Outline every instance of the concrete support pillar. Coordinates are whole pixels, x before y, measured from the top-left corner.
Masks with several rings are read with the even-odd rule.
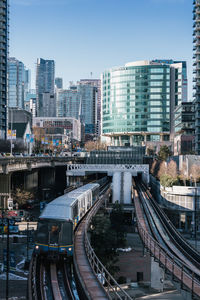
[[[4,209],[8,208],[8,199],[10,198],[11,194],[11,178],[10,174],[0,174],[0,203],[0,207],[4,208]]]
[[[66,185],[67,187],[70,186],[70,177],[68,176],[66,176]]]
[[[164,280],[164,269],[163,269],[160,267],[158,262],[155,262],[153,256],[151,259],[151,288],[152,288],[160,292],[164,291],[163,290]]]
[[[160,142],[163,142],[164,138],[163,139],[163,134],[160,134]]]
[[[112,135],[111,140],[111,145],[114,146],[115,145],[114,141],[114,137]]]
[[[122,146],[122,140],[120,135],[119,138],[119,146]]]
[[[113,191],[112,192],[112,203],[115,203],[117,200],[120,204],[121,196],[120,198],[121,192],[121,172],[114,172],[112,180]]]
[[[148,135],[144,134],[144,141],[145,145],[147,141],[147,136]]]
[[[131,204],[132,200],[131,202],[131,195],[132,179],[132,174],[129,172],[124,172],[124,178],[123,183],[124,185],[123,190],[124,194],[123,198],[124,200],[124,204]]]
[[[133,146],[133,136],[131,134],[130,139],[130,146]]]

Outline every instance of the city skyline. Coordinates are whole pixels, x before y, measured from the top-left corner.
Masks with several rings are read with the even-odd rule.
[[[43,0],[41,4],[37,1],[10,0],[10,54],[23,62],[32,72],[32,88],[35,80],[36,58],[54,59],[56,66],[56,77],[62,77],[64,82],[64,88],[68,87],[68,81],[77,81],[82,78],[91,78],[91,71],[93,74],[92,78],[100,78],[100,74],[105,70],[114,66],[119,66],[131,61],[149,59],[162,58],[178,60],[186,60],[188,65],[189,93],[188,99],[191,100],[192,89],[192,2],[184,0],[163,0],[119,1],[99,2],[90,0],[64,1],[51,1]]]

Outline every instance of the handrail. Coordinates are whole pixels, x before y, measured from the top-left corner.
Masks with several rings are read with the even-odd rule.
[[[132,300],[132,299],[120,286],[97,257],[90,243],[88,235],[88,228],[92,218],[95,215],[105,199],[108,195],[110,191],[110,189],[108,189],[106,193],[102,196],[101,197],[97,204],[92,208],[88,215],[86,219],[84,233],[84,238],[86,254],[88,258],[91,267],[100,284],[104,290],[109,299],[113,299],[113,297],[109,293],[113,293],[115,298],[114,299],[127,300]]]
[[[172,279],[177,278],[181,283],[183,287],[183,285],[186,287],[191,291],[192,295],[197,295],[199,298],[200,294],[200,282],[195,279],[194,277],[194,273],[193,271],[192,275],[188,274],[184,269],[184,265],[180,266],[171,255],[166,252],[160,245],[148,232],[144,225],[144,222],[141,216],[143,215],[138,199],[138,195],[136,191],[135,190],[135,195],[134,200],[137,219],[137,223],[138,231],[143,242],[145,246],[150,252],[152,256],[157,259],[162,266],[172,274]]]

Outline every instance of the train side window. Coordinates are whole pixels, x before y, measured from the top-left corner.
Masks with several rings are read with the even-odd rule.
[[[78,212],[78,201],[73,207],[73,220],[76,216],[77,218]]]

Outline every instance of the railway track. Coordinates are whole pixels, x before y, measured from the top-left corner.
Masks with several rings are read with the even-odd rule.
[[[80,299],[76,296],[75,296],[71,286],[70,279],[71,279],[69,267],[67,263],[63,261],[58,263],[50,263],[41,259],[40,257],[34,256],[31,261],[29,271],[30,273],[28,285],[29,286],[28,293],[29,300],[75,300]]]
[[[162,210],[160,209],[148,190],[144,185],[136,181],[136,187],[142,203],[142,208],[136,193],[135,200],[135,204],[138,223],[138,227],[140,235],[146,247],[154,258],[168,271],[172,274],[172,279],[178,279],[184,287],[192,293],[192,295],[200,299],[200,279],[199,256],[198,252],[194,249],[181,237]],[[143,207],[144,212],[141,211]],[[145,223],[147,219],[148,224]]]
[[[198,252],[189,244],[184,239],[172,225],[165,213],[160,209],[158,205],[153,198],[150,193],[144,185],[143,183],[138,186],[142,195],[144,201],[143,205],[145,205],[146,214],[150,220],[150,222],[154,236],[170,253],[176,257],[177,261],[185,265],[186,269],[188,265],[188,271],[194,271],[198,280],[200,280],[200,256]]]

